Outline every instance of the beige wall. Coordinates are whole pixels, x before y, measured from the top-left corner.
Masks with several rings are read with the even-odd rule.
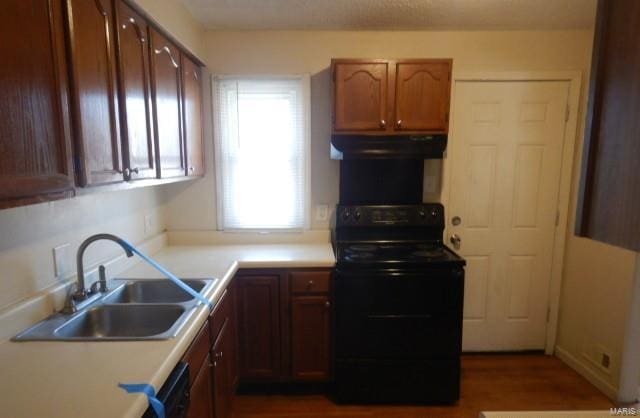
[[[211,73],[242,74],[270,74],[311,73],[312,103],[312,207],[317,204],[336,205],[338,196],[338,164],[328,158],[330,135],[330,78],[328,67],[331,57],[450,57],[454,59],[454,73],[474,72],[562,70],[580,70],[584,73],[575,161],[573,175],[571,214],[575,212],[575,200],[581,156],[581,148],[592,39],[592,31],[498,32],[273,32],[207,32],[204,58]],[[558,336],[558,344],[566,359],[576,368],[606,390],[602,383],[616,390],[625,317],[629,307],[628,297],[634,265],[633,253],[573,236],[573,217],[571,218],[567,242]],[[207,179],[192,185],[177,185],[172,188],[175,196],[168,205],[168,224],[170,229],[216,229],[211,125],[209,120],[206,134],[208,166]],[[589,360],[597,346],[603,346],[613,358],[610,372],[602,371]],[[427,161],[427,173],[441,180],[442,164]],[[313,228],[326,228],[328,223],[312,221]],[[430,199],[440,199],[440,194],[425,196]],[[204,93],[210,100],[210,92],[208,84]],[[210,120],[210,107],[205,112]]]
[[[328,66],[332,57],[450,57],[454,59],[454,72],[546,70],[586,70],[591,36],[589,31],[503,32],[352,32],[270,31],[266,32],[207,32],[204,58],[211,73],[238,74],[276,74],[307,73],[311,74],[311,200],[312,214],[315,205],[326,204],[332,209],[338,201],[338,163],[329,159],[330,125],[330,77]],[[189,187],[177,186],[173,189],[181,196],[170,203],[169,228],[174,229],[216,229],[215,209],[211,127],[206,128],[208,168],[207,180]],[[441,163],[427,161],[427,174],[440,178]],[[316,221],[312,215],[312,227],[318,229],[328,228],[328,223]],[[207,85],[204,97],[210,102],[211,92]],[[425,196],[431,200],[440,198],[437,194]],[[205,113],[210,121],[210,111],[205,110]]]
[[[133,0],[140,6],[155,20],[165,29],[193,53],[201,59],[205,53],[204,32],[203,27],[197,22],[193,18],[180,0]]]

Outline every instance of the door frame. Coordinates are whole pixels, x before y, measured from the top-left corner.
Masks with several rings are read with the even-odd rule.
[[[518,81],[522,82],[549,81],[562,81],[569,82],[568,103],[569,117],[565,125],[562,153],[561,171],[558,198],[558,222],[554,233],[550,284],[549,289],[549,301],[545,348],[545,354],[550,355],[554,353],[557,335],[559,305],[564,261],[565,243],[567,236],[573,167],[575,146],[578,132],[578,116],[582,116],[584,110],[580,103],[581,94],[582,70],[562,71],[482,72],[455,72],[454,66],[451,100],[451,109],[449,141],[455,141],[456,135],[456,128],[453,122],[455,118],[455,102],[458,82],[503,82]],[[451,199],[450,181],[452,176],[451,147],[448,147],[443,161],[442,202],[446,207]],[[445,232],[448,236],[448,222]]]

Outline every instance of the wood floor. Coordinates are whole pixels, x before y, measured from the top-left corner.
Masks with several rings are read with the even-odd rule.
[[[519,410],[607,410],[614,405],[592,385],[556,358],[540,355],[465,355],[462,360],[463,370],[461,391],[463,395],[457,405],[432,407],[422,406],[338,406],[323,395],[238,395],[234,402],[234,418],[293,418],[297,417],[312,418],[328,417],[379,418],[454,418],[478,417],[480,411]]]

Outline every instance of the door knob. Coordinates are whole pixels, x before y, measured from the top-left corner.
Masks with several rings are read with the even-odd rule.
[[[456,250],[460,249],[461,245],[461,240],[460,236],[454,233],[454,234],[451,235],[450,240]]]

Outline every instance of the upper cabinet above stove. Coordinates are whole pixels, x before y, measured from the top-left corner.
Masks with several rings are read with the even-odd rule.
[[[332,74],[334,85],[333,135],[402,135],[447,134],[448,127],[452,59],[414,59],[392,60],[333,59],[332,64]]]

